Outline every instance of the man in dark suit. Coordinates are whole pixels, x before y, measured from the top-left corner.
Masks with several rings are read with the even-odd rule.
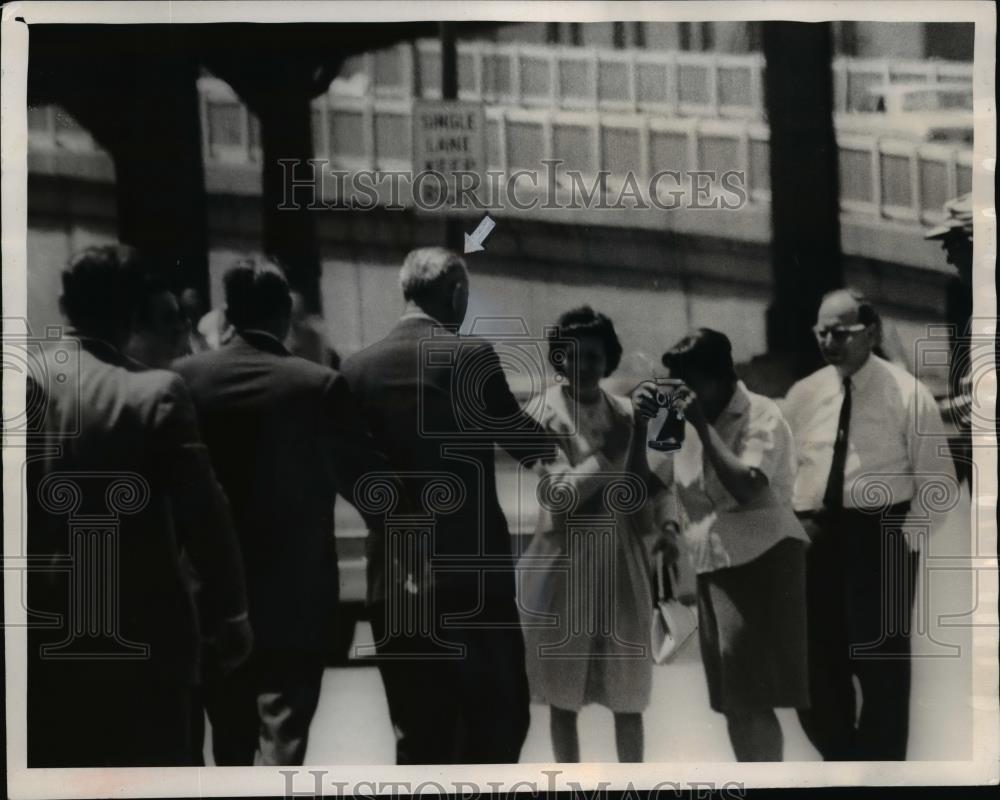
[[[554,455],[553,447],[536,423],[522,412],[510,390],[494,348],[484,340],[456,335],[468,304],[468,275],[462,258],[442,248],[425,248],[410,252],[400,272],[406,312],[387,337],[345,361],[343,370],[364,411],[370,430],[412,499],[419,498],[426,537],[389,542],[392,552],[377,554],[371,569],[406,573],[381,577],[386,591],[373,599],[372,620],[381,671],[397,739],[397,763],[517,763],[529,720],[523,641],[517,615],[509,530],[496,493],[494,445],[501,444],[524,465]],[[397,553],[418,553],[401,566]]]
[[[147,264],[128,248],[104,247],[84,251],[63,273],[61,306],[72,328],[65,336],[42,344],[38,372],[28,380],[28,404],[38,416],[27,438],[28,551],[36,568],[29,576],[29,649],[28,672],[28,763],[30,767],[82,767],[173,766],[190,764],[189,697],[199,673],[199,627],[180,558],[183,549],[203,579],[204,614],[226,670],[247,656],[251,642],[241,561],[231,519],[199,433],[190,397],[182,380],[172,372],[145,368],[123,355],[134,310],[148,304]]]
[[[226,314],[237,335],[222,349],[198,353],[174,363],[190,388],[214,466],[231,504],[246,567],[250,619],[255,631],[255,649],[249,661],[231,676],[206,683],[206,706],[212,726],[214,755],[217,765],[301,765],[305,754],[309,728],[316,706],[339,593],[333,522],[334,501],[338,490],[351,500],[355,481],[367,472],[388,470],[376,453],[343,377],[327,368],[291,355],[282,344],[290,324],[291,301],[288,284],[278,265],[243,260],[225,274]],[[368,515],[369,527],[378,528],[379,518]]]

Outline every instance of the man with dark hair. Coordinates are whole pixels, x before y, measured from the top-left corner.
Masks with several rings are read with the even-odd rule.
[[[468,308],[469,278],[462,258],[442,247],[414,249],[405,259],[399,278],[407,310],[387,337],[345,361],[344,372],[363,407],[370,428],[412,497],[422,499],[422,512],[430,523],[429,540],[408,575],[386,575],[392,564],[387,554],[370,558],[369,582],[384,587],[372,599],[372,620],[381,672],[397,740],[397,763],[516,763],[529,725],[529,696],[515,590],[509,530],[497,497],[494,454],[498,443],[525,465],[555,452],[539,425],[522,412],[510,390],[494,348],[484,340],[456,334]],[[453,503],[441,496],[441,486],[453,487]]]
[[[685,515],[682,530],[692,555],[697,578],[701,653],[712,709],[725,715],[730,741],[739,761],[781,761],[783,754],[783,735],[774,708],[803,707],[808,703],[805,604],[805,535],[790,506],[796,465],[791,430],[774,401],[749,391],[735,372],[729,339],[721,332],[702,327],[676,344],[661,359],[673,378],[684,382],[671,395],[670,404],[685,416],[690,427],[679,450],[670,456],[646,454],[646,425],[660,411],[654,382],[643,383],[633,394],[636,424],[630,462],[638,474],[649,477],[652,461],[653,489],[675,489]]]
[[[316,709],[338,596],[338,578],[333,523],[334,502],[338,491],[353,502],[354,483],[367,472],[387,472],[387,464],[378,456],[344,378],[328,368],[291,355],[281,343],[288,332],[291,307],[289,287],[281,268],[271,262],[240,261],[225,274],[226,314],[237,335],[221,349],[199,353],[176,362],[175,367],[189,385],[216,471],[230,501],[246,564],[250,619],[256,634],[254,651],[249,661],[232,675],[206,684],[206,705],[213,728],[213,745],[216,765],[295,765],[303,762],[311,720]],[[382,519],[364,512],[370,527],[377,532]]]
[[[200,321],[207,312],[206,305],[199,290],[192,287],[183,288],[178,297],[180,312],[187,323],[189,343],[187,352],[200,352],[210,348],[206,338],[198,327]]]
[[[321,315],[309,312],[302,292],[291,291],[292,302],[290,330],[285,342],[290,352],[305,359],[328,366],[335,370],[339,370],[340,358],[327,340]]]
[[[170,369],[173,361],[192,352],[191,327],[184,306],[169,288],[167,282],[158,275],[148,274],[142,284],[141,295],[132,306],[132,321],[130,335],[123,351],[132,361],[131,368],[135,370],[152,369]],[[204,705],[200,680],[192,692],[191,739],[193,765],[204,766]],[[201,579],[186,553],[182,553],[182,565],[197,607],[203,612]],[[218,655],[212,642],[206,638],[203,644],[202,676],[219,672]],[[197,296],[197,290],[187,289],[181,295],[190,304]],[[208,627],[202,619],[203,627]]]
[[[168,369],[173,361],[191,352],[189,337],[190,328],[176,297],[165,281],[155,276],[150,276],[145,282],[141,299],[133,309],[130,337],[123,351],[130,357],[148,368]]]
[[[826,760],[905,760],[907,746],[911,672],[909,631],[919,554],[907,532],[908,525],[932,527],[940,520],[939,508],[949,506],[957,488],[951,462],[944,450],[943,424],[931,392],[906,371],[874,354],[877,333],[875,311],[859,292],[841,289],[827,294],[819,307],[815,334],[828,365],[792,386],[785,406],[799,452],[793,504],[811,539],[807,560],[811,708],[798,714],[808,737]],[[862,713],[856,718],[855,677],[861,687]]]
[[[203,580],[205,635],[214,639],[223,669],[231,669],[248,654],[251,642],[241,560],[231,521],[197,427],[194,409],[183,381],[172,372],[141,367],[124,355],[136,309],[151,302],[147,265],[128,247],[91,248],[75,258],[63,273],[61,307],[71,326],[64,339],[47,344],[43,354],[50,379],[42,385],[29,377],[29,394],[44,412],[27,443],[42,456],[28,461],[28,547],[35,564],[52,566],[29,575],[30,612],[53,615],[55,626],[40,624],[29,633],[28,710],[28,762],[31,767],[141,767],[190,765],[189,698],[199,673],[199,629],[180,556],[183,549]],[[79,364],[71,363],[74,342],[79,344]]]

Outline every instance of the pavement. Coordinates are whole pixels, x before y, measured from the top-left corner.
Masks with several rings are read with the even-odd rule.
[[[922,571],[917,593],[918,622],[913,637],[915,658],[911,708],[910,760],[964,760],[972,757],[972,666],[971,629],[961,626],[961,618],[943,626],[941,615],[962,614],[972,611],[973,572],[962,567],[971,552],[968,494],[930,542],[931,565],[958,565],[960,569]],[[655,667],[651,705],[645,713],[646,762],[733,761],[723,717],[710,710],[697,642],[692,640],[673,663]],[[370,666],[347,666],[326,670],[319,706],[313,725],[305,764],[394,764],[394,741],[378,670]],[[596,762],[616,761],[612,714],[605,709],[591,705],[579,715],[581,760]],[[548,731],[548,708],[532,704],[530,729],[522,753],[522,763],[550,762],[553,756]],[[793,710],[784,709],[777,711],[785,737],[785,760],[812,761],[820,758],[804,736]],[[359,624],[356,644],[371,638],[368,626]]]

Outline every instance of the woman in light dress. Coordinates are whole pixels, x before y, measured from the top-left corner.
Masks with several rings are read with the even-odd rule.
[[[655,534],[652,517],[674,517],[668,513],[657,514],[646,501],[646,485],[625,469],[633,434],[633,411],[629,400],[604,392],[599,382],[614,371],[623,351],[610,319],[586,306],[564,313],[549,339],[549,356],[559,379],[547,393],[537,418],[545,429],[556,436],[560,444],[556,460],[541,467],[538,491],[540,518],[534,537],[519,564],[518,591],[526,643],[527,670],[534,699],[551,706],[550,726],[555,758],[562,763],[580,761],[577,714],[584,705],[597,702],[614,712],[616,748],[621,762],[641,762],[643,755],[643,712],[650,700],[652,668],[649,640],[653,604],[648,547],[675,555],[674,526]]]

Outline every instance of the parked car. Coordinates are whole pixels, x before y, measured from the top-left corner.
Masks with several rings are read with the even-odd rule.
[[[838,132],[876,135],[922,142],[943,142],[973,145],[973,89],[971,84],[952,82],[885,83],[868,88],[868,97],[862,111],[838,114],[836,120]]]

